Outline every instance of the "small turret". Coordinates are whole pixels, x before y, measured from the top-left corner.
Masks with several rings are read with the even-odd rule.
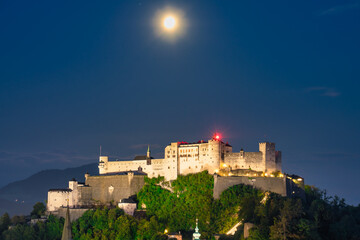
[[[108,161],[108,156],[100,156],[99,158],[99,162],[102,163],[107,163]]]
[[[198,219],[196,219],[196,225],[195,232],[193,234],[193,239],[196,240],[200,240],[200,238],[201,234],[197,231],[199,231],[198,224]]]
[[[152,157],[151,156],[151,153],[149,145],[148,144],[147,157],[148,158]]]
[[[147,158],[147,165],[151,165],[151,153],[149,145],[148,146],[147,155],[146,160]]]

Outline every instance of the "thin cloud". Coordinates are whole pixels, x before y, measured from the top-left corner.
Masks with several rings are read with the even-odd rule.
[[[130,148],[133,149],[139,150],[141,149],[145,149],[145,151],[146,151],[149,145],[151,149],[157,149],[161,147],[159,144],[137,144],[135,145],[131,145]]]
[[[320,16],[329,15],[333,15],[343,13],[343,12],[357,8],[360,6],[359,3],[353,3],[355,4],[338,5],[331,8],[327,9],[323,11],[319,14]]]
[[[24,153],[18,152],[0,151],[0,162],[9,162],[15,165],[18,164],[23,164],[28,165],[35,164],[60,163],[82,163],[92,161],[97,161],[93,156],[86,156],[79,154],[70,153],[62,152],[64,153],[56,152],[44,152]]]
[[[355,154],[344,152],[317,152],[313,153],[309,153],[307,159],[304,159],[303,162],[317,162],[332,163],[347,162],[358,161],[360,160],[360,156],[359,154]]]
[[[337,97],[341,95],[341,92],[340,92],[333,88],[325,87],[310,87],[306,89],[306,92],[313,92],[319,94],[320,96],[333,97]]]

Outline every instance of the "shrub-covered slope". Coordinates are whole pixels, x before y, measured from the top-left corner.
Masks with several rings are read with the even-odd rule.
[[[159,178],[146,179],[146,183],[137,196],[139,203],[139,207],[146,206],[146,218],[135,218],[124,214],[122,210],[115,208],[109,209],[105,207],[87,211],[82,217],[72,223],[74,239],[116,239],[133,240],[168,239],[163,233],[181,231],[184,236],[183,240],[190,239],[195,225],[196,218],[198,218],[200,231],[202,235],[201,239],[213,239],[214,234],[224,234],[221,239],[243,239],[243,228],[241,224],[233,237],[225,235],[237,222],[250,222],[254,224],[254,228],[250,232],[249,240],[261,240],[270,239],[274,240],[291,239],[327,239],[331,240],[360,239],[360,207],[347,206],[339,197],[332,198],[313,187],[306,186],[306,200],[296,199],[291,199],[272,193],[265,193],[251,187],[243,185],[236,185],[223,192],[219,200],[214,200],[212,196],[213,177],[206,172],[181,176],[170,184]],[[8,216],[3,216],[0,220],[0,232],[3,239],[60,239],[63,220],[59,221],[51,217],[47,223],[38,223],[32,227],[21,222],[10,230],[6,230],[10,222]]]

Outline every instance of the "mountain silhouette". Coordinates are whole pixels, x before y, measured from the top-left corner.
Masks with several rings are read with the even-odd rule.
[[[29,214],[32,209],[32,206],[37,202],[41,202],[45,203],[47,199],[47,193],[49,189],[58,188],[68,188],[68,181],[74,178],[83,183],[85,173],[87,172],[91,175],[98,174],[98,163],[93,163],[78,167],[63,169],[65,170],[54,169],[41,171],[25,179],[10,183],[0,189],[0,214],[7,212],[11,215],[18,215],[22,214],[25,215]]]

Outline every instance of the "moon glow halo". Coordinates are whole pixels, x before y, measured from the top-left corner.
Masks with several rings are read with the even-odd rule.
[[[184,36],[187,28],[187,21],[185,17],[185,13],[181,9],[170,7],[166,7],[157,11],[153,20],[153,24],[156,36],[168,42],[172,43],[176,42]]]
[[[174,17],[170,16],[167,16],[164,20],[164,26],[165,28],[170,30],[175,28],[176,24],[176,19],[175,21]]]

